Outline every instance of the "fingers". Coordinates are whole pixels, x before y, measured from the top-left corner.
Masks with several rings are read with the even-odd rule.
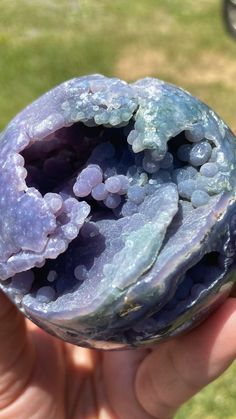
[[[200,326],[184,336],[174,340],[161,344],[144,359],[137,372],[135,386],[137,399],[144,410],[154,417],[163,419],[171,418],[179,407],[203,387],[213,380],[219,375],[229,366],[236,356],[236,300],[231,298],[225,302],[223,306]]]
[[[23,317],[13,304],[9,301],[7,297],[0,292],[0,410],[11,404],[13,400],[15,400],[25,385],[31,372],[33,360],[33,349],[27,338],[25,322]]]
[[[140,364],[150,351],[148,350],[126,350],[128,351],[104,352],[103,357],[103,376],[107,397],[112,409],[113,409],[116,418],[129,419],[152,419],[148,413],[142,408],[137,399],[134,390],[134,385],[136,372]]]
[[[75,346],[68,343],[65,346],[65,352],[67,367],[67,387],[66,394],[67,406],[68,408],[66,417],[71,418],[83,417],[86,418],[95,417],[97,405],[98,402],[95,396],[93,379],[95,371],[97,371],[100,361],[102,357],[100,352]],[[101,382],[99,382],[98,388],[101,389]]]

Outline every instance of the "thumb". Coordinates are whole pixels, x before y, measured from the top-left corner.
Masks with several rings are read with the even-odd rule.
[[[0,293],[0,410],[10,405],[22,392],[30,376],[32,370],[34,355],[33,346],[27,336],[26,326],[26,322],[23,315],[19,311],[1,291]]]
[[[220,375],[232,362],[236,356],[236,300],[230,297],[222,306],[203,323],[189,333],[160,345],[147,356],[141,363],[136,376],[136,395],[142,407],[148,412],[155,417],[168,418],[173,417],[177,409],[186,401],[202,388]]]

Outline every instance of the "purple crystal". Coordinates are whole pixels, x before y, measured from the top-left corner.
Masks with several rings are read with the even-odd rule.
[[[24,314],[48,331],[71,343],[102,348],[134,346],[148,344],[173,336],[195,324],[194,319],[202,319],[224,299],[232,286],[235,267],[236,222],[234,214],[236,206],[235,189],[235,137],[221,119],[204,104],[183,90],[159,80],[148,78],[129,84],[123,81],[98,75],[93,75],[67,81],[47,93],[30,105],[13,119],[0,136],[0,286]]]

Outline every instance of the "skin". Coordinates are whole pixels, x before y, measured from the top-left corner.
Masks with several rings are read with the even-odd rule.
[[[0,295],[0,419],[14,418],[55,419],[149,419],[153,418],[164,419],[172,418],[179,407],[201,389],[217,377],[229,366],[236,356],[236,299],[230,298],[209,318],[200,326],[188,334],[161,344],[151,349],[115,352],[104,352],[80,348],[63,342],[51,336],[27,321],[4,295]]]

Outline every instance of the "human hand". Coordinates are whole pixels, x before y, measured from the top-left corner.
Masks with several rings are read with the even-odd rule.
[[[14,307],[4,295],[0,295],[0,419],[78,419],[149,419],[154,418],[163,419],[172,418],[179,407],[227,368],[236,356],[236,299],[230,298],[208,319],[202,325],[185,335],[158,345],[152,349],[133,350],[116,352],[104,352],[77,347],[63,342],[51,336],[24,319],[23,315]]]

